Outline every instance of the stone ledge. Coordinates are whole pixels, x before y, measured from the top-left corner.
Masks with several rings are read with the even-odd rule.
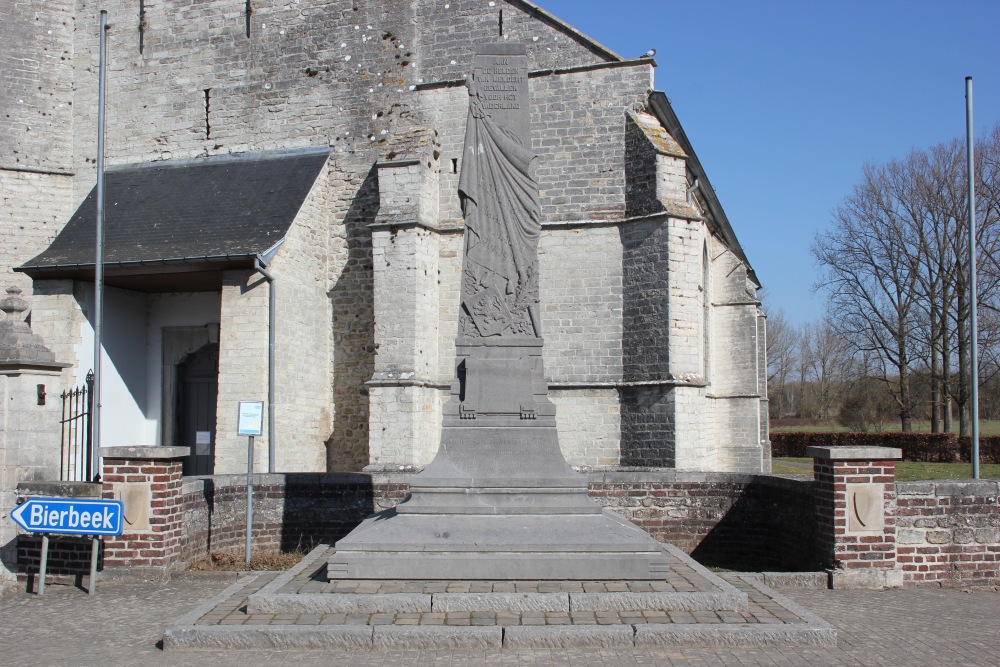
[[[830,571],[830,588],[836,590],[882,590],[892,588],[899,588],[903,586],[903,574],[902,570],[875,568],[837,569]]]
[[[59,481],[27,481],[16,484],[17,495],[25,497],[32,496],[69,497],[80,498],[101,498],[102,487],[101,483]]]
[[[113,459],[140,460],[144,459],[153,460],[164,460],[184,458],[189,455],[191,451],[190,447],[142,446],[117,446],[113,447],[100,447],[99,452],[101,457]]]
[[[902,453],[900,448],[869,446],[832,446],[828,447],[808,446],[806,452],[807,457],[841,461],[846,460],[865,460],[874,461],[897,460],[902,458]]]
[[[764,585],[773,588],[796,589],[827,589],[829,585],[829,578],[827,572],[760,572]]]

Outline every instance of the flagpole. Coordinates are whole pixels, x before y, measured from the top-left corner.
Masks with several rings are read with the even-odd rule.
[[[96,236],[94,320],[94,396],[91,420],[92,465],[91,476],[96,482],[101,476],[99,449],[100,448],[102,355],[103,321],[104,225],[104,182],[106,70],[107,55],[106,50],[107,10],[100,10],[99,63],[98,112],[96,207]]]
[[[977,291],[975,192],[973,98],[972,77],[965,77],[966,99],[967,150],[967,165],[970,265],[971,343],[970,373],[971,377],[971,455],[973,479],[979,479],[979,420],[978,387],[979,379],[978,356]]]

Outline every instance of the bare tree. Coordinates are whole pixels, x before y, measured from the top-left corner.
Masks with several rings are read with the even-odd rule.
[[[803,326],[800,339],[800,354],[803,361],[803,384],[808,390],[813,415],[821,419],[828,420],[839,414],[846,392],[854,378],[853,350],[849,342],[827,318],[817,323],[808,323]]]
[[[861,182],[835,211],[833,229],[816,237],[812,250],[823,272],[818,286],[828,294],[832,327],[843,334],[855,349],[873,359],[898,408],[902,430],[909,430],[917,403],[910,386],[911,372],[925,368],[929,379],[931,429],[951,431],[951,401],[956,392],[962,434],[968,431],[969,376],[968,372],[970,312],[968,226],[964,145],[957,139],[882,165],[866,165]],[[980,271],[976,303],[988,312],[980,345],[1000,342],[1000,266],[995,259],[1000,253],[1000,124],[977,147],[977,256],[991,267]],[[1000,359],[996,349],[985,349],[984,359]]]
[[[788,382],[797,364],[796,358],[798,342],[798,332],[788,322],[783,311],[779,309],[775,310],[768,309],[765,305],[767,316],[767,338],[766,348],[768,371],[768,387],[770,414],[771,418],[779,418],[786,413],[789,406]]]
[[[910,389],[910,372],[916,341],[913,334],[918,296],[918,264],[912,236],[907,233],[906,214],[892,193],[893,169],[869,165],[864,168],[863,180],[835,211],[833,229],[817,235],[812,250],[823,274],[817,286],[828,294],[830,323],[860,352],[875,352],[878,365],[879,377],[890,390],[897,405],[902,431],[912,431],[913,398]]]

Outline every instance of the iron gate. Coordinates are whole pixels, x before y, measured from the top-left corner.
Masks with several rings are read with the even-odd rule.
[[[62,392],[61,445],[61,481],[93,481],[95,477],[93,470],[92,436],[90,422],[93,406],[94,372],[89,370],[84,385]]]

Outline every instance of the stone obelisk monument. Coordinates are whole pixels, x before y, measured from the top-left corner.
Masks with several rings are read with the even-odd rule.
[[[456,373],[444,412],[442,439],[435,460],[411,481],[411,497],[395,509],[370,518],[337,544],[327,566],[330,579],[625,579],[662,578],[667,568],[660,545],[641,529],[596,505],[587,495],[587,479],[570,468],[558,446],[554,406],[548,398],[543,366],[538,281],[538,244],[541,228],[538,188],[529,171],[536,156],[531,152],[527,54],[523,44],[484,45],[475,58],[468,82],[469,108],[459,189],[465,226]]]

